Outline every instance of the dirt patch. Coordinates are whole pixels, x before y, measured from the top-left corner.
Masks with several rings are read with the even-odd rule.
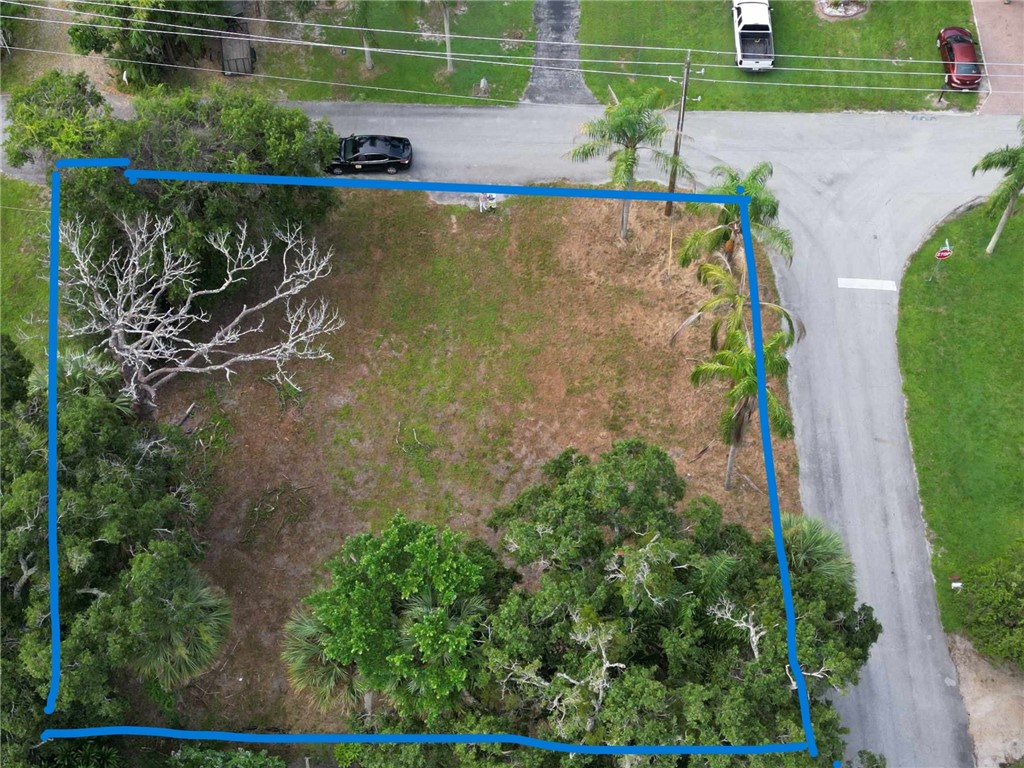
[[[341,729],[340,713],[321,714],[290,690],[279,658],[281,630],[290,613],[323,579],[322,563],[336,552],[346,536],[380,526],[396,510],[495,542],[486,520],[491,511],[539,479],[540,466],[569,445],[595,456],[619,439],[636,436],[665,447],[688,482],[687,499],[706,493],[721,501],[727,518],[762,534],[771,522],[756,422],[739,454],[733,493],[722,490],[727,448],[717,438],[725,386],[693,387],[688,380],[694,364],[708,355],[708,327],[694,326],[670,347],[670,334],[709,293],[670,259],[669,242],[677,246],[695,222],[687,213],[666,220],[658,203],[633,204],[633,238],[625,246],[617,241],[618,208],[609,201],[519,199],[492,211],[436,205],[420,194],[351,192],[319,236],[337,248],[337,268],[322,289],[342,310],[348,324],[328,344],[335,360],[298,366],[297,379],[307,388],[302,401],[281,400],[275,388],[250,369],[231,385],[184,379],[162,397],[162,413],[170,420],[197,400],[201,419],[217,414],[231,426],[228,453],[217,463],[216,502],[203,531],[210,541],[203,568],[232,598],[235,626],[220,664],[189,687],[190,726],[319,731]],[[795,449],[791,440],[774,441],[782,508],[799,510]],[[771,278],[763,271],[760,283],[770,291]]]
[[[1024,673],[1005,667],[995,667],[977,652],[966,637],[954,634],[948,640],[952,658],[957,667],[960,689],[968,713],[970,734],[973,741],[978,768],[1000,768],[1024,757]]]
[[[860,2],[853,0],[841,1],[834,4],[826,0],[815,0],[814,8],[818,17],[829,22],[840,21],[858,17],[868,12],[868,1]]]

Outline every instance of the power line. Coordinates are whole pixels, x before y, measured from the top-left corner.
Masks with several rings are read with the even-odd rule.
[[[130,23],[183,29],[188,32],[170,32],[162,30],[134,27],[138,31],[166,34],[212,38],[224,36],[234,39],[248,39],[263,42],[346,50],[347,49],[362,50],[362,46],[283,38],[257,34],[211,30],[199,31],[194,26],[148,20],[143,22],[135,21]],[[774,71],[787,71],[846,74],[864,74],[905,77],[910,76],[937,77],[936,72],[910,72],[875,70],[835,69],[804,67],[774,67]],[[520,56],[511,54],[461,53],[453,55],[453,59],[470,63],[493,64],[479,59],[512,59],[532,62],[527,66],[534,67],[536,61],[551,61],[566,62],[562,57]],[[6,0],[11,4],[30,8],[41,9],[118,21],[125,21],[122,17],[106,14],[53,7],[14,0]],[[377,48],[376,53],[415,56],[440,60],[446,55],[439,52],[414,51],[409,49]],[[560,71],[579,71],[613,75],[643,76],[650,77],[658,75],[621,71],[589,70],[541,65],[539,67]],[[678,62],[662,61],[635,61],[632,66],[660,66],[677,68],[683,65]],[[621,60],[574,58],[573,62],[609,64],[622,64]],[[67,22],[55,19],[29,18],[30,21],[74,25],[80,22]],[[717,64],[704,62],[701,67],[719,68],[733,70],[734,64]],[[915,64],[935,66],[936,62],[916,60]],[[111,29],[122,29],[117,27],[94,24],[96,28]],[[1024,75],[993,75],[989,77],[1024,77]]]
[[[476,54],[455,54],[452,59],[463,63],[586,73],[672,81],[672,76],[661,74],[566,67],[498,61],[488,61],[475,58]],[[346,49],[354,46],[279,38],[239,33],[221,32],[212,30],[184,32],[143,28],[139,31],[154,34],[174,35],[213,39],[219,39],[223,36],[273,44],[303,45],[336,49]],[[795,83],[772,81],[702,78],[697,75],[694,79],[701,82],[722,84],[733,83],[790,87],[831,88],[851,90],[875,90],[917,92],[936,92],[935,88],[916,88],[904,86],[882,86],[821,83]],[[859,73],[904,76],[922,75],[934,78],[940,76],[934,73],[867,72],[855,70],[821,70],[809,68],[788,68],[788,70],[812,73],[825,72],[847,74]],[[446,54],[395,49],[377,49],[377,53],[441,60],[446,59]],[[78,22],[54,19],[29,18],[25,20],[69,26],[75,26]],[[93,27],[100,29],[122,29],[118,26],[92,23]],[[364,87],[369,89],[401,91],[397,89],[346,84],[350,87]],[[85,12],[86,15],[117,20],[121,18]],[[991,90],[991,93],[1018,94],[1018,91]],[[26,3],[17,4],[50,10],[49,6],[39,6]],[[196,28],[183,25],[164,24],[193,30]],[[723,67],[732,69],[731,65],[703,65]],[[136,62],[154,66],[155,62]],[[482,99],[486,97],[458,97]]]
[[[141,32],[211,38],[224,36],[234,39],[248,39],[260,42],[328,48],[362,50],[362,46],[256,35],[228,31],[220,32],[208,29],[206,33],[196,32],[198,28],[147,19],[143,22],[133,22],[132,25],[147,25],[173,28],[188,31],[179,33],[143,28]],[[530,69],[535,67],[563,72],[583,72],[607,75],[635,77],[663,77],[656,74],[601,70],[582,70],[544,65],[537,65],[536,61],[566,61],[557,56],[520,56],[504,53],[455,53],[452,58],[461,61],[485,65],[504,66],[506,61],[480,61],[481,58],[528,60]],[[938,77],[935,72],[901,72],[897,71],[830,69],[802,67],[774,67],[775,72],[798,72],[852,75],[879,75],[885,77]],[[121,22],[125,20],[121,16],[41,5],[13,0],[6,0],[13,5],[91,16]],[[416,51],[405,48],[377,48],[375,52],[396,55],[406,55],[437,59],[443,58],[446,54],[429,51]],[[633,67],[669,67],[677,69],[683,65],[677,61],[633,61]],[[573,58],[572,61],[592,63],[622,63],[619,59],[596,58]],[[731,63],[719,63],[703,62],[700,67],[733,70]],[[29,18],[38,22],[67,25],[77,24],[49,18]],[[913,61],[914,65],[934,67],[935,61]],[[91,25],[99,29],[118,29],[122,28]],[[1017,77],[1024,78],[1022,74],[999,77]],[[510,62],[508,66],[527,67]],[[732,82],[746,82],[738,79]]]
[[[530,39],[453,34],[448,35],[452,39],[488,41],[512,44],[577,45],[583,47],[672,52],[683,54],[688,52],[734,57],[736,52],[683,47],[671,47],[562,41],[541,41]],[[369,32],[423,37],[424,33],[419,31],[373,28],[302,21],[253,17],[232,17],[239,20],[309,27],[320,29],[332,29],[362,32]],[[836,56],[817,54],[776,54],[776,58],[786,58],[894,63],[902,64],[935,63],[904,59]],[[136,11],[153,9],[99,0],[85,0],[89,5]],[[162,8],[158,12],[163,13],[216,18],[227,18],[222,14]],[[990,62],[987,66],[1022,66],[1021,62]],[[58,11],[65,10],[48,5],[31,7],[40,7]],[[30,5],[22,2],[13,2],[17,5]],[[441,37],[441,33],[433,33],[432,36]],[[117,16],[119,20],[128,20]]]
[[[284,38],[268,38],[257,35],[220,33],[212,30],[204,32],[184,32],[143,28],[139,31],[147,33],[213,39],[220,39],[225,36],[239,39],[276,44],[288,44],[339,49],[346,49],[355,47],[311,41],[292,40]],[[582,69],[571,67],[559,67],[511,62],[487,61],[474,58],[470,55],[454,54],[451,60],[460,62],[531,69],[535,68],[556,71],[577,72],[667,80],[670,76],[651,73],[623,72],[595,69]],[[412,51],[403,49],[376,49],[376,53],[440,60],[446,59],[446,54],[440,53]],[[66,26],[77,26],[79,22],[54,19],[24,18],[28,21],[55,24]],[[90,23],[91,28],[121,30],[119,26]]]
[[[501,99],[490,97],[470,96],[448,93],[384,87],[353,83],[348,83],[256,73],[245,77],[293,82],[418,95],[432,96],[513,105],[525,104],[530,106],[559,107],[567,106],[542,102],[523,102],[511,99]],[[871,90],[888,90],[934,92],[935,89],[902,88],[875,86],[846,86],[798,83],[785,83],[769,81],[751,81],[750,84],[764,86],[835,88]],[[200,71],[221,74],[221,70],[216,68],[190,66],[179,64],[158,63],[114,57],[104,57],[109,61],[140,64],[174,69]],[[9,46],[9,50],[16,50],[90,59],[91,55],[16,46]],[[703,82],[713,83],[733,83],[738,81],[694,78]],[[1014,91],[990,91],[999,94],[1017,94],[1022,92]]]
[[[563,107],[568,106],[559,104],[522,102],[517,100],[475,96],[469,96],[447,93],[395,88],[301,78],[259,73],[251,73],[246,77],[342,87],[417,95],[442,97],[514,105],[526,104],[530,106],[553,107]],[[223,74],[220,68],[199,67],[180,64],[161,63],[107,56],[105,60],[123,63],[130,63],[174,69],[207,72],[215,74]],[[92,54],[83,54],[45,49],[39,49],[16,46],[8,46],[8,50],[14,50],[80,58],[92,58]]]
[[[24,208],[4,205],[0,204],[0,209],[27,212],[50,213],[52,212],[48,209],[38,209]]]

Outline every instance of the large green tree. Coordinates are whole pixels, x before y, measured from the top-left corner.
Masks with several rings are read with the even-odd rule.
[[[175,430],[136,424],[114,399],[109,371],[89,369],[86,361],[58,365],[58,576],[63,665],[55,714],[44,719],[43,708],[49,688],[51,660],[47,520],[47,412],[43,396],[29,384],[28,398],[0,412],[0,514],[5,522],[0,532],[0,586],[5,594],[0,623],[3,684],[0,689],[4,717],[0,719],[0,761],[6,766],[53,765],[58,758],[55,744],[37,745],[42,729],[123,723],[129,707],[119,688],[119,680],[143,667],[145,646],[175,623],[175,584],[151,573],[144,582],[151,601],[137,612],[131,601],[144,584],[130,579],[137,560],[148,552],[164,551],[174,570],[193,568],[185,559],[197,553],[189,533],[206,508],[187,472],[189,446]]]
[[[587,139],[570,151],[570,158],[575,162],[585,162],[604,155],[613,161],[611,178],[614,185],[631,190],[635,183],[642,152],[646,151],[659,169],[668,171],[674,164],[678,174],[688,177],[693,176],[681,160],[662,150],[661,146],[668,128],[660,111],[663,104],[662,92],[651,89],[641,96],[623,99],[620,103],[607,107],[603,117],[585,123],[580,130]],[[631,200],[625,198],[622,207],[619,238],[625,239],[627,235]]]
[[[69,33],[73,49],[80,53],[103,53],[130,86],[157,82],[166,78],[174,69],[162,65],[173,64],[186,55],[195,60],[201,54],[208,39],[215,36],[208,31],[225,29],[225,17],[216,14],[223,9],[224,3],[205,0],[148,0],[144,3],[127,0],[107,0],[103,3],[75,2],[72,7],[78,12],[77,23],[70,28]]]
[[[4,146],[8,162],[15,168],[29,161],[40,161],[51,163],[57,159],[94,156],[99,152],[98,142],[110,129],[111,111],[103,96],[92,84],[85,73],[68,74],[57,70],[51,70],[35,80],[12,91],[9,104],[7,138]]]
[[[204,575],[182,555],[178,544],[168,541],[154,541],[146,550],[135,555],[125,579],[127,609],[123,623],[131,635],[129,658],[131,664],[144,676],[154,679],[166,689],[188,682],[212,662],[221,648],[230,627],[230,607],[222,592],[212,587]]]
[[[1021,135],[1021,143],[1017,146],[1006,146],[988,153],[972,168],[972,175],[979,171],[1000,170],[1004,172],[1004,177],[989,198],[988,210],[992,214],[1003,211],[996,229],[986,249],[987,254],[992,255],[1007,222],[1014,213],[1016,205],[1024,190],[1024,117],[1018,122],[1018,129]]]
[[[0,337],[0,409],[9,409],[26,399],[28,392],[28,379],[32,369],[32,365],[8,334],[2,333]]]
[[[665,452],[636,440],[620,442],[596,461],[568,450],[543,467],[543,480],[492,516],[507,554],[531,576],[528,585],[492,590],[478,586],[493,604],[464,660],[477,671],[456,706],[439,710],[433,720],[386,705],[351,722],[357,733],[513,733],[544,739],[592,745],[703,744],[760,744],[803,739],[801,716],[786,638],[786,616],[774,545],[770,538],[756,539],[737,525],[723,525],[721,509],[707,497],[680,508],[685,485]],[[826,693],[853,685],[880,628],[868,607],[857,605],[847,560],[836,539],[815,522],[786,517],[783,536],[794,549],[791,568],[799,652],[819,745],[830,759],[842,753],[841,727]],[[335,754],[342,768],[576,768],[677,768],[692,766],[823,766],[805,754],[715,758],[707,763],[680,756],[564,754],[499,745],[352,745],[339,746]],[[375,545],[363,581],[375,584],[407,569],[380,566],[386,550]],[[401,610],[376,616],[374,634],[399,631]],[[347,591],[349,605],[359,605],[371,596],[364,583]],[[365,562],[348,555],[352,568]],[[403,548],[396,562],[409,562]]]
[[[324,660],[354,667],[367,686],[389,700],[399,712],[432,720],[455,705],[462,693],[472,687],[474,651],[480,638],[486,604],[482,591],[486,569],[479,555],[467,551],[461,535],[407,519],[398,515],[378,535],[364,534],[348,539],[340,554],[329,565],[331,584],[308,599],[316,618],[327,629],[322,638]]]
[[[167,768],[285,768],[286,764],[284,759],[270,755],[265,751],[254,752],[244,748],[230,748],[222,749],[190,745],[186,745],[172,753]]]
[[[185,90],[170,94],[158,88],[141,95],[134,101],[135,117],[124,120],[113,117],[100,96],[82,76],[51,72],[12,95],[7,145],[13,166],[31,159],[85,156],[128,157],[134,168],[242,174],[312,176],[322,174],[324,162],[337,148],[335,135],[326,121],[313,122],[298,109],[277,106],[264,97],[217,86],[203,93]],[[62,216],[65,222],[77,216],[96,230],[96,252],[103,253],[116,246],[122,229],[119,220],[134,221],[145,215],[173,220],[169,248],[195,256],[201,264],[199,287],[221,285],[226,265],[225,257],[206,240],[212,232],[235,229],[241,217],[248,221],[250,234],[265,238],[295,222],[312,225],[326,214],[334,195],[326,188],[285,185],[148,181],[130,185],[120,168],[83,168],[66,171],[62,178]]]

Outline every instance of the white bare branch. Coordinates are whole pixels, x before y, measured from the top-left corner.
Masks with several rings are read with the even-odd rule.
[[[736,605],[726,597],[722,597],[715,604],[708,608],[708,613],[717,620],[724,620],[736,627],[747,630],[749,644],[755,659],[759,659],[759,642],[767,633],[767,629],[756,622],[755,612],[751,610],[742,615],[736,613]]]
[[[70,310],[69,333],[74,336],[97,335],[118,364],[127,395],[144,410],[154,407],[156,391],[181,373],[211,374],[222,371],[229,380],[239,364],[260,361],[275,363],[275,379],[295,386],[284,366],[295,359],[331,359],[320,340],[345,325],[341,317],[324,299],[311,300],[298,296],[313,283],[330,274],[333,250],[322,250],[315,240],[305,238],[299,225],[275,230],[273,240],[250,244],[244,222],[232,233],[226,231],[209,234],[206,242],[224,258],[225,270],[219,286],[198,288],[199,261],[189,254],[172,250],[166,240],[172,229],[171,219],[145,215],[131,222],[124,215],[118,219],[124,238],[105,255],[97,254],[99,231],[79,218],[60,226],[60,240],[67,253],[62,271],[65,301]],[[227,321],[214,325],[204,306],[245,281],[253,270],[269,261],[274,250],[279,251],[283,271],[270,295],[242,308]],[[285,318],[279,339],[255,350],[237,348],[245,337],[263,334],[267,329],[265,312],[274,305],[283,306]]]
[[[833,671],[824,664],[822,666],[816,671],[803,671],[804,676],[824,680],[833,688],[838,692],[843,690],[833,682],[830,673]],[[790,690],[796,690],[797,686],[794,678],[792,674],[790,664],[785,664],[785,671],[790,683]]]

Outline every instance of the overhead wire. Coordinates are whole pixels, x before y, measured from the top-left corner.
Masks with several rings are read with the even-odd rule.
[[[674,47],[586,42],[582,41],[548,41],[451,33],[448,37],[452,39],[491,41],[518,44],[526,43],[550,45],[568,45],[584,47],[677,52],[683,55],[687,52],[734,57],[736,52],[705,49],[682,46]],[[419,31],[332,24],[317,22],[242,16],[232,17],[242,21],[251,21],[317,28],[416,36],[423,37],[426,33]],[[224,14],[165,8],[155,9],[101,0],[85,0],[89,5],[122,9],[156,11],[163,13],[219,18],[225,18]],[[839,56],[822,54],[776,54],[776,57],[828,60],[880,62],[897,62],[901,64],[923,63],[917,60],[884,58]],[[993,62],[989,66],[1021,66],[1021,62]],[[435,37],[442,37],[442,33],[430,33]],[[42,6],[57,10],[55,6]],[[16,5],[28,5],[17,1]]]
[[[245,75],[252,78],[351,88],[423,96],[431,96],[458,99],[476,102],[486,102],[516,106],[522,105],[552,108],[563,108],[568,105],[543,102],[528,102],[512,99],[465,95],[441,92],[373,86],[357,83],[350,83],[258,73]],[[172,69],[185,70],[222,74],[222,69],[216,68],[191,66],[182,64],[172,64],[106,56],[105,60],[123,63],[131,63]],[[878,90],[889,90],[933,92],[935,89],[890,88],[878,86],[845,86],[753,81],[752,85],[770,85],[796,87],[836,87]],[[9,45],[9,50],[14,50],[80,58],[92,58],[93,55]],[[728,83],[737,81],[722,81],[690,77],[708,83]],[[992,91],[992,93],[1013,94],[1023,93],[1016,91]]]
[[[244,77],[252,78],[283,81],[371,90],[422,96],[433,96],[474,101],[497,103],[516,106],[524,104],[520,100],[455,94],[449,93],[366,85],[358,83],[349,83],[257,73],[252,73]],[[181,64],[174,64],[116,57],[104,56],[104,60],[122,63],[129,63],[173,69],[206,72],[214,74],[222,74],[221,68],[200,67]],[[93,58],[92,54],[86,54],[24,47],[11,45],[8,50],[14,50],[80,58]],[[563,108],[567,105],[540,102],[536,103],[525,102],[528,106],[553,107]]]
[[[220,39],[225,36],[275,44],[312,46],[333,49],[359,48],[345,45],[215,30],[199,31],[194,27],[163,22],[141,22],[190,30],[185,32],[145,28],[138,30],[146,33]],[[676,82],[674,76],[650,73],[554,66],[534,63],[522,64],[515,62],[481,60],[474,54],[454,54],[451,60],[460,62],[496,66],[506,66],[554,71],[566,71],[662,80]],[[712,84],[737,83],[786,87],[831,88],[847,90],[870,90],[920,92],[934,92],[936,88],[916,88],[904,86],[888,86],[828,83],[805,83],[709,78],[699,73],[691,76],[691,80]],[[935,77],[935,73],[866,71],[858,70],[821,70],[800,67],[776,69],[806,72],[832,72],[846,74],[872,74],[904,76],[922,75]],[[441,60],[448,57],[443,53],[380,48],[377,53]],[[14,4],[32,8],[70,12],[121,22],[127,21],[121,17],[84,11],[69,11],[51,6],[8,0]],[[486,97],[470,97],[417,90],[416,95],[454,96],[471,100],[492,100],[507,103],[518,103],[511,100],[499,100]],[[414,93],[408,89],[396,89],[352,83],[337,85],[374,90]],[[80,22],[26,17],[28,21],[74,26]],[[328,82],[264,75],[264,77],[322,83]],[[92,24],[101,29],[121,29],[121,26]],[[157,63],[129,60],[124,62],[153,66]],[[991,90],[992,93],[1017,94],[1021,91]],[[731,65],[701,64],[732,69]],[[210,68],[187,67],[193,69],[216,71]],[[112,5],[107,3],[93,3],[100,5]],[[646,65],[656,62],[642,62]]]
[[[189,25],[149,20],[132,22],[136,30],[141,23],[144,27],[138,31],[205,38],[229,37],[233,39],[250,39],[259,42],[343,50],[361,50],[363,46],[275,37],[257,33],[245,33],[226,30],[199,29]],[[654,73],[632,72],[623,70],[585,69],[535,64],[539,61],[567,61],[561,57],[519,56],[511,54],[459,53],[452,55],[452,60],[473,63],[549,69],[555,71],[576,71],[599,74],[667,78],[673,77]],[[838,74],[860,74],[902,77],[936,77],[936,72],[920,72],[800,67],[776,67],[774,71],[787,71]],[[128,21],[118,16],[31,3],[20,0],[5,0],[10,4],[31,8],[55,11],[121,22]],[[394,48],[377,47],[373,49],[376,53],[436,59],[447,58],[444,53]],[[633,61],[630,66],[683,67],[685,62]],[[620,60],[579,58],[573,57],[572,62],[610,64],[624,64]],[[734,70],[734,65],[700,62],[698,67]],[[50,19],[29,18],[30,21],[47,22],[73,26],[79,23]],[[501,61],[489,62],[480,59],[511,59],[531,62],[527,64]],[[1024,78],[1024,73],[1008,75],[989,73],[989,77],[1003,77]],[[151,29],[145,25],[187,30],[182,32]],[[934,67],[937,62],[927,61],[911,62]],[[102,29],[121,28],[97,24],[92,25]],[[747,82],[742,80],[733,79],[726,82]]]

